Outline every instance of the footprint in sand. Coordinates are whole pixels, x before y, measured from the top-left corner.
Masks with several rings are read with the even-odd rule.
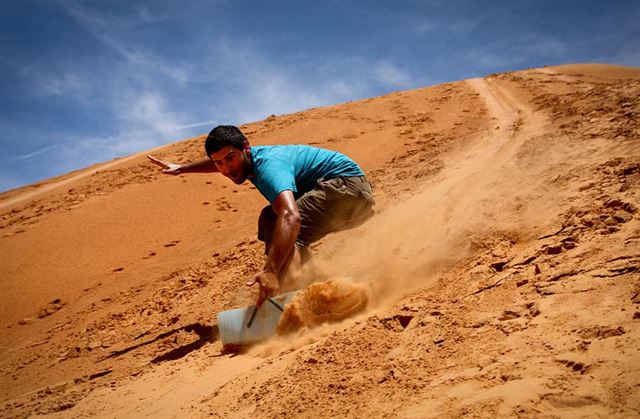
[[[173,247],[177,245],[177,244],[181,242],[179,240],[175,240],[168,243],[163,246],[166,247]]]
[[[578,358],[574,359],[575,355],[573,354],[566,354],[555,357],[555,361],[564,365],[572,370],[581,374],[584,374],[592,365]]]
[[[616,327],[614,326],[597,326],[595,327],[587,328],[580,331],[579,336],[583,339],[596,339],[600,340],[623,335],[628,332],[621,326]]]
[[[215,201],[217,206],[216,209],[219,211],[227,211],[231,209],[232,209],[232,207],[229,202],[225,198],[221,198]]]
[[[60,299],[56,298],[48,304],[40,309],[37,316],[40,318],[48,317],[61,309],[67,304]]]

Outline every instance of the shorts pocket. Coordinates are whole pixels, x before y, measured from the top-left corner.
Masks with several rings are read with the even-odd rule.
[[[342,177],[338,177],[336,178],[326,179],[322,178],[317,181],[319,185],[327,195],[328,198],[335,197],[354,197],[358,196],[348,187],[346,180]]]

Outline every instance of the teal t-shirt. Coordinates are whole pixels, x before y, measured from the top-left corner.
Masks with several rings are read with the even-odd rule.
[[[276,146],[251,146],[251,153],[254,169],[254,177],[251,181],[267,200],[272,203],[283,190],[291,190],[296,199],[315,187],[317,180],[321,178],[328,179],[343,176],[363,176],[364,174],[358,165],[348,157],[338,152],[304,145],[280,145]]]

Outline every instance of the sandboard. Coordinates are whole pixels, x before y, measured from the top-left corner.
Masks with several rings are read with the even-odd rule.
[[[219,312],[217,318],[219,333],[223,345],[244,345],[254,343],[265,339],[275,334],[276,328],[282,314],[281,308],[291,301],[297,291],[294,291],[274,297],[265,301],[256,312],[255,305]]]

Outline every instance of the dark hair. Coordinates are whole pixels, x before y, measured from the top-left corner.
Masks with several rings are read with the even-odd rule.
[[[248,141],[239,128],[229,125],[220,125],[211,130],[205,142],[205,150],[208,157],[213,153],[228,145],[238,149],[242,150]]]

